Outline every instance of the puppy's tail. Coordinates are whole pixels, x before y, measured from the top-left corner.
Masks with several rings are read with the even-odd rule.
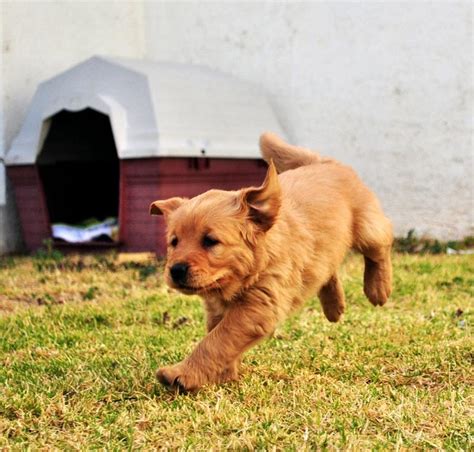
[[[272,160],[276,168],[278,173],[299,167],[327,161],[327,159],[323,159],[316,153],[306,148],[301,147],[288,144],[277,135],[270,132],[264,132],[260,138],[260,147],[261,153],[265,161],[268,163]]]

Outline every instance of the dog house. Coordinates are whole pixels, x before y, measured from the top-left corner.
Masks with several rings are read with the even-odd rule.
[[[271,130],[284,135],[275,116],[263,93],[252,85],[215,71],[198,66],[98,57],[94,57],[39,85],[21,129],[6,156],[7,172],[12,182],[26,246],[30,251],[40,247],[45,239],[52,236],[56,224],[76,225],[89,219],[118,221],[118,233],[112,237],[99,236],[89,241],[54,241],[60,247],[115,247],[129,251],[164,251],[164,226],[162,218],[148,216],[148,205],[154,200],[178,195],[192,197],[210,188],[234,189],[261,183],[265,173],[265,165],[259,157],[258,138],[262,131]]]

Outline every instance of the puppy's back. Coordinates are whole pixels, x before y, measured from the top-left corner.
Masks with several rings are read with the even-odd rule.
[[[306,148],[301,147],[288,144],[277,135],[270,132],[266,132],[260,136],[260,147],[262,156],[268,164],[271,160],[274,163],[278,173],[281,173],[288,170],[321,162],[323,161],[319,155]]]
[[[260,147],[263,158],[268,162],[272,161],[280,174],[279,179],[283,195],[281,214],[282,224],[287,223],[296,216],[317,236],[339,237],[344,242],[351,244],[356,243],[360,230],[368,224],[384,224],[384,230],[388,231],[387,238],[391,229],[389,220],[385,218],[377,198],[358,176],[352,168],[330,158],[324,157],[306,148],[288,144],[275,134],[267,132],[260,137]],[[356,237],[351,237],[354,232]]]
[[[351,210],[363,208],[368,202],[378,204],[376,198],[360,179],[354,170],[348,166],[342,164],[336,160],[326,157],[322,157],[317,153],[306,148],[288,144],[277,135],[270,132],[266,132],[260,136],[260,147],[263,158],[269,163],[273,161],[278,173],[286,173],[279,176],[283,191],[290,197],[305,204],[309,203],[313,205],[320,204],[335,204],[339,202],[349,205]]]

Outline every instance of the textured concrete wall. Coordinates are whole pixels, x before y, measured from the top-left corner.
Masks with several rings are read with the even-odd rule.
[[[405,2],[247,3],[208,2],[199,4],[165,3],[147,3],[145,12],[147,53],[150,58],[204,64],[260,84],[271,98],[283,126],[295,142],[313,147],[353,165],[365,180],[379,195],[388,214],[393,220],[397,234],[403,234],[413,226],[420,232],[444,238],[461,237],[473,231],[472,90],[472,4],[468,2]]]
[[[0,158],[19,129],[37,83],[95,54],[104,54],[203,64],[258,84],[266,90],[282,124],[294,142],[310,146],[352,164],[380,197],[399,235],[411,228],[443,238],[461,237],[472,232],[473,223],[472,86],[472,2],[304,2],[198,2],[101,2],[0,2],[2,25],[2,77],[0,81]],[[15,215],[10,203],[7,217],[0,206],[0,252],[5,249],[5,242],[15,243]]]
[[[30,102],[38,83],[96,54],[139,58],[144,56],[144,47],[143,4],[139,2],[104,1],[98,2],[1,2],[1,23],[0,34],[2,47],[1,62],[2,77],[0,81],[0,159],[20,128]],[[19,232],[12,196],[9,192],[6,205],[2,202],[0,206],[0,253],[18,248]]]

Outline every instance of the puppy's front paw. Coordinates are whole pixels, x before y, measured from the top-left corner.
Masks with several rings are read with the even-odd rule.
[[[167,389],[183,393],[195,391],[202,385],[187,367],[184,363],[179,363],[179,364],[159,369],[157,373],[157,378]]]
[[[215,383],[223,383],[238,380],[238,373],[239,361],[237,360],[226,368],[222,369],[217,368],[198,368],[194,366],[190,366],[184,361],[173,366],[165,367],[158,370],[157,375],[157,379],[168,389],[181,393],[194,392],[206,384]]]

